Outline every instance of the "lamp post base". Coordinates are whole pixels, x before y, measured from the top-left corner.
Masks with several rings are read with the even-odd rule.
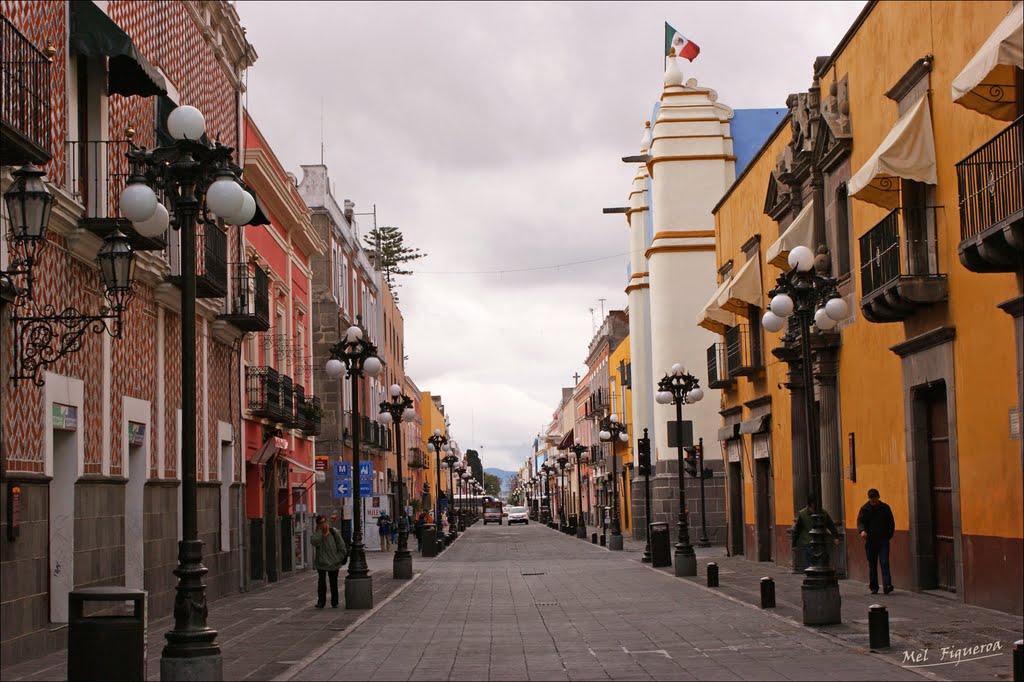
[[[830,584],[813,581],[809,575],[802,586],[803,620],[804,625],[833,625],[842,623],[841,610],[841,597],[838,584],[834,582]]]
[[[587,532],[586,527],[581,520],[579,520],[576,529],[576,537],[580,539],[587,539]]]
[[[706,548],[711,546],[710,540],[705,537],[699,537],[698,539],[697,546],[702,548]]]
[[[613,535],[609,536],[608,543],[608,547],[610,551],[623,551],[623,537],[621,534],[617,535]]]
[[[373,608],[372,577],[369,576],[360,578],[345,577],[345,607],[349,610],[367,610]]]
[[[223,661],[221,653],[211,655],[183,658],[162,656],[160,660],[160,680],[165,681],[175,681],[190,682],[200,680],[208,680],[212,682],[221,682],[223,678]]]
[[[404,556],[396,554],[393,559],[393,578],[397,580],[408,580],[413,578],[413,569],[412,556],[407,551]]]
[[[674,568],[676,577],[693,577],[697,575],[697,566],[696,557],[694,553],[685,554],[677,551],[674,555]]]

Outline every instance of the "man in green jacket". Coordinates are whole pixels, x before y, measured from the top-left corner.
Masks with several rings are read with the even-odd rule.
[[[812,495],[807,498],[807,506],[799,511],[796,521],[791,531],[792,540],[796,546],[802,547],[805,566],[811,566],[813,562],[812,542],[810,532],[813,527],[813,515],[819,513],[816,498]],[[835,545],[839,544],[839,532],[828,512],[823,511],[826,529],[832,537]]]
[[[328,576],[330,580],[332,608],[337,608],[339,604],[338,587],[338,576],[340,568],[347,561],[348,549],[344,539],[339,531],[329,525],[326,518],[322,515],[316,515],[316,527],[312,534],[311,543],[314,548],[314,566],[318,573],[318,597],[315,608],[324,608],[326,601],[326,584]]]

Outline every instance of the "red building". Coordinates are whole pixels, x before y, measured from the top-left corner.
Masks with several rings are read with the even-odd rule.
[[[63,646],[69,591],[80,587],[115,584],[146,588],[155,618],[172,613],[177,543],[180,536],[181,378],[179,256],[175,232],[143,239],[118,212],[118,199],[126,181],[128,141],[150,148],[168,140],[166,116],[177,105],[191,104],[204,112],[208,132],[238,150],[244,72],[257,58],[228,2],[79,2],[0,0],[1,90],[0,189],[10,188],[12,172],[27,162],[43,167],[54,202],[43,245],[32,265],[32,289],[23,273],[11,278],[0,304],[0,384],[3,428],[0,445],[5,501],[0,533],[4,625],[0,634],[0,658],[7,664]],[[197,338],[197,440],[198,516],[209,599],[244,586],[239,537],[242,527],[242,450],[238,445],[241,385],[238,356],[230,341],[238,332],[219,316],[232,313],[233,284],[227,278],[226,257],[238,247],[238,227],[211,223],[199,235]],[[99,315],[107,300],[95,258],[105,236],[117,228],[128,234],[138,255],[134,278],[138,289],[122,314],[119,339],[79,320],[73,328],[51,318],[56,313]],[[0,269],[9,270],[17,258],[0,239]],[[17,492],[18,517],[7,518],[6,503]],[[1,226],[6,236],[10,226],[6,215]]]

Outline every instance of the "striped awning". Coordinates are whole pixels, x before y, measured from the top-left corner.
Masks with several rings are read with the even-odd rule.
[[[723,310],[718,304],[718,300],[731,282],[731,278],[727,278],[718,288],[704,307],[699,312],[696,318],[697,325],[715,333],[724,334],[726,330],[736,324],[735,316],[730,312]]]
[[[762,307],[762,286],[759,254],[756,254],[742,266],[737,274],[732,277],[730,283],[720,295],[718,301],[718,306],[723,310],[746,317],[749,313],[749,306],[754,306],[758,308]]]
[[[980,112],[998,120],[1013,121],[1017,115],[1016,107],[1017,89],[1016,72],[1024,61],[1024,4],[1017,3],[952,83],[952,98],[957,104]]]
[[[803,245],[815,252],[814,238],[813,199],[807,203],[787,229],[780,235],[779,239],[769,247],[766,253],[766,261],[780,269],[789,270],[788,258],[789,252],[797,246]]]

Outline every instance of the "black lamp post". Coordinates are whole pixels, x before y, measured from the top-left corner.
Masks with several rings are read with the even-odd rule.
[[[181,424],[182,538],[179,544],[174,616],[175,627],[165,635],[167,640],[161,656],[161,679],[223,679],[222,659],[215,632],[207,626],[207,604],[202,578],[208,571],[202,564],[202,543],[198,538],[196,471],[196,292],[196,229],[201,224],[206,229],[217,229],[216,220],[244,226],[255,214],[255,201],[239,184],[240,169],[233,161],[233,148],[205,141],[205,119],[199,110],[189,106],[179,106],[168,117],[168,129],[175,142],[152,150],[133,146],[126,154],[133,172],[119,198],[120,213],[145,237],[163,233],[169,227],[179,232],[181,241],[181,321],[182,420]],[[126,241],[114,250],[120,253],[119,260],[101,265],[105,278],[131,266]],[[131,287],[124,287],[120,304],[112,300],[117,317],[116,328],[120,328],[120,310],[133,291]],[[160,204],[154,187],[159,190],[168,206]]]
[[[551,506],[549,486],[550,468],[549,464],[546,462],[540,466],[541,486],[540,515],[540,521],[550,527],[551,521]],[[547,510],[545,513],[545,502],[547,505]]]
[[[568,456],[563,452],[560,453],[556,460],[559,472],[559,505],[560,509],[559,516],[559,529],[565,534],[569,528],[568,519],[568,515],[566,512],[566,507],[568,503],[565,480],[565,470],[568,464]]]
[[[608,549],[612,551],[620,551],[624,548],[619,517],[617,485],[617,468],[616,447],[617,441],[628,442],[628,427],[620,422],[618,416],[613,413],[601,421],[601,429],[599,436],[601,440],[611,443],[612,468],[611,536],[608,542]]]
[[[366,559],[363,540],[361,500],[359,484],[360,468],[360,416],[359,383],[364,375],[374,376],[382,370],[382,364],[377,355],[376,346],[366,338],[361,326],[353,325],[346,332],[345,337],[330,348],[330,358],[326,364],[326,371],[329,377],[339,379],[345,372],[350,380],[353,412],[352,429],[353,459],[352,467],[353,531],[348,573],[345,580],[346,609],[368,609],[373,608],[372,580]]]
[[[436,464],[435,469],[436,484],[435,517],[436,526],[440,529],[441,519],[441,507],[440,503],[441,493],[441,451],[450,451],[449,438],[439,429],[435,429],[433,434],[427,439],[428,443],[428,451],[435,453]]]
[[[408,534],[409,530],[408,519],[405,512],[404,484],[402,458],[401,423],[414,420],[416,415],[412,399],[402,393],[401,388],[398,384],[393,384],[390,388],[391,401],[381,401],[379,421],[386,426],[390,423],[394,424],[397,465],[398,487],[398,544],[393,560],[393,578],[407,580],[413,577],[412,555],[408,548]]]
[[[586,539],[586,528],[583,516],[581,474],[581,460],[586,461],[583,455],[589,451],[589,447],[580,443],[576,443],[568,448],[575,455],[576,475],[577,473],[578,503],[576,537],[582,539]]]
[[[454,518],[455,501],[454,470],[458,461],[457,455],[449,449],[448,453],[442,460],[448,469],[449,475],[449,502],[448,509],[449,535],[450,541],[454,541],[458,536],[457,524]]]
[[[781,331],[785,319],[790,318],[789,335],[799,334],[800,360],[804,386],[804,408],[810,473],[807,492],[818,500],[819,513],[813,515],[812,542],[812,565],[806,569],[802,589],[804,623],[809,625],[836,624],[841,623],[841,598],[835,572],[831,565],[822,504],[820,447],[814,399],[810,327],[812,320],[818,329],[828,331],[847,315],[848,306],[839,294],[836,279],[826,274],[831,266],[826,246],[819,246],[817,257],[806,246],[797,246],[789,254],[790,270],[779,275],[774,289],[769,292],[771,299],[768,312],[762,317],[762,327],[771,332]]]
[[[675,364],[667,374],[657,383],[659,390],[655,398],[658,403],[676,405],[676,440],[678,464],[679,499],[678,536],[674,554],[675,564],[675,576],[697,576],[696,557],[689,537],[688,516],[685,494],[685,449],[683,429],[682,405],[698,402],[703,398],[703,392],[696,377],[686,372],[681,364]]]
[[[637,447],[639,464],[639,472],[644,478],[645,500],[645,534],[646,542],[642,559],[642,563],[652,563],[650,539],[651,510],[650,497],[650,487],[649,482],[651,470],[651,463],[650,440],[648,436],[648,429],[645,427],[643,437],[639,439]]]

